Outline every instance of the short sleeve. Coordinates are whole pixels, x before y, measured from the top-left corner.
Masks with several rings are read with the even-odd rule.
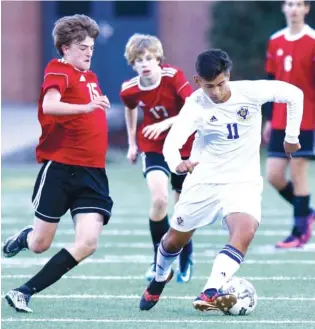
[[[178,70],[174,77],[174,82],[177,94],[184,100],[188,97],[193,93],[193,90],[190,84],[184,75],[184,73],[180,70]]]
[[[47,66],[45,70],[44,80],[42,86],[43,91],[44,95],[46,93],[48,89],[54,88],[58,89],[61,95],[63,95],[65,91],[69,86],[69,74],[66,65],[62,63],[56,62],[50,62]]]
[[[136,98],[131,95],[127,95],[129,94],[125,91],[123,89],[120,93],[120,97],[124,105],[130,109],[132,109],[136,108],[138,104]]]

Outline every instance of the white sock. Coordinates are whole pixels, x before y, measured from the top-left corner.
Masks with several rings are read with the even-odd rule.
[[[159,282],[166,281],[170,273],[172,264],[176,259],[182,250],[182,249],[179,251],[175,253],[170,253],[166,251],[163,247],[162,242],[161,242],[158,249],[157,259],[156,270],[156,275],[155,279]]]
[[[239,269],[244,257],[242,253],[232,246],[227,244],[220,252],[215,259],[213,265],[211,273],[209,278],[205,286],[203,291],[210,289],[220,289],[224,283],[228,281]]]

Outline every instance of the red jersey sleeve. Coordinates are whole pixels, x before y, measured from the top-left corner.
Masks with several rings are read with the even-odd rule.
[[[124,85],[123,83],[120,93],[120,97],[125,106],[129,108],[129,109],[133,109],[137,107],[138,104],[136,99],[130,91],[130,89],[125,89]]]
[[[275,75],[275,61],[273,49],[272,40],[269,40],[266,56],[265,71],[269,74]]]
[[[49,88],[54,88],[58,89],[61,95],[62,95],[69,86],[69,81],[70,79],[68,70],[65,64],[56,60],[50,62],[47,66],[45,70],[43,85],[42,84],[43,94],[45,94]]]
[[[174,82],[177,94],[184,100],[192,94],[193,90],[190,84],[185,77],[183,72],[179,70],[178,70],[175,76],[174,77]]]

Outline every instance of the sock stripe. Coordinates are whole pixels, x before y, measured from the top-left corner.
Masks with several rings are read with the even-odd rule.
[[[235,251],[225,247],[225,248],[222,249],[226,251],[229,253],[230,253],[240,260],[240,262],[242,262],[244,258],[243,255],[242,255],[237,252],[235,252]]]
[[[175,257],[179,255],[181,253],[182,249],[175,253],[170,253],[166,251],[165,250],[162,243],[160,243],[159,247],[159,251],[163,256],[167,258],[168,257]]]
[[[241,264],[242,263],[244,259],[244,255],[238,250],[232,246],[231,245],[227,245],[219,252],[225,254],[237,262],[237,263]]]

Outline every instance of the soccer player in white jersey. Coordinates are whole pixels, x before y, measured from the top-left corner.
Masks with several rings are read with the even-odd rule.
[[[156,276],[147,287],[140,301],[140,310],[149,310],[157,303],[166,284],[173,276],[172,264],[183,247],[190,239],[197,228],[214,223],[218,218],[222,218],[222,224],[229,229],[229,241],[215,258],[210,276],[201,293],[192,303],[195,308],[202,311],[217,310],[226,311],[236,303],[236,297],[231,294],[221,294],[220,289],[238,270],[259,225],[261,217],[262,178],[260,172],[261,114],[261,105],[267,101],[287,103],[287,119],[286,133],[283,144],[286,155],[290,158],[291,154],[300,149],[299,137],[303,108],[303,92],[298,88],[285,82],[264,80],[254,81],[229,81],[232,64],[228,54],[221,50],[213,49],[199,54],[195,64],[197,74],[194,78],[200,88],[187,98],[185,104],[170,131],[164,145],[163,153],[171,171],[178,173],[191,173],[186,177],[181,195],[171,220],[171,227],[161,241],[158,252]],[[197,137],[193,147],[192,158],[182,161],[179,150],[190,134],[197,130]]]

